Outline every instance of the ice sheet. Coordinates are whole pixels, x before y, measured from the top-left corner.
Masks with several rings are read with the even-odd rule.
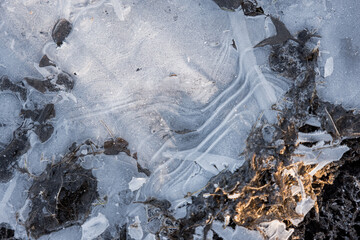
[[[270,119],[266,112],[287,89],[291,82],[270,73],[265,59],[268,49],[252,50],[255,44],[274,33],[274,28],[269,19],[262,16],[247,19],[241,11],[229,12],[221,10],[212,0],[131,1],[127,0],[63,0],[53,1],[33,0],[0,2],[0,38],[4,44],[0,44],[0,74],[9,76],[15,83],[26,77],[49,77],[61,71],[68,73],[75,79],[75,87],[72,92],[48,93],[44,96],[35,90],[31,89],[29,104],[33,101],[55,103],[56,117],[50,121],[55,127],[54,135],[45,143],[41,143],[33,132],[29,134],[32,148],[19,162],[20,167],[26,166],[32,174],[40,174],[49,162],[61,159],[73,142],[83,142],[88,138],[99,145],[112,136],[121,137],[128,141],[131,153],[137,153],[139,163],[152,172],[149,178],[137,172],[137,161],[123,153],[118,156],[87,157],[83,159],[83,166],[92,169],[99,182],[98,189],[101,197],[94,207],[94,213],[103,214],[110,223],[109,231],[116,232],[115,226],[121,226],[131,219],[139,224],[139,228],[128,226],[132,236],[152,238],[142,228],[146,220],[145,207],[130,202],[153,196],[180,203],[186,193],[196,191],[203,187],[211,177],[225,169],[233,170],[243,164],[243,158],[239,156],[244,149],[247,135],[261,113]],[[292,33],[304,28],[320,29],[321,65],[318,72],[324,77],[318,87],[322,96],[333,102],[345,103],[349,107],[359,107],[358,89],[358,27],[354,18],[359,2],[349,0],[339,3],[327,1],[265,1],[260,1],[267,13],[280,16]],[[11,206],[0,214],[0,220],[16,226],[17,234],[25,236],[24,228],[16,224],[15,215],[25,203],[26,193],[31,177],[23,174],[14,178],[10,183],[0,184],[0,206]],[[16,119],[20,107],[13,95],[0,94],[0,102],[9,103],[0,107],[0,124],[4,123],[8,125],[4,132],[1,126],[0,148],[8,142],[13,131],[20,123],[9,119]],[[320,161],[324,164],[338,159],[348,149],[341,147],[314,151],[301,146],[299,153],[307,156],[306,162]],[[67,18],[73,25],[73,30],[60,48],[51,40],[51,31],[58,18]],[[72,228],[51,234],[50,238],[65,238],[75,232],[79,238],[79,228]],[[37,65],[44,54],[57,64],[57,68],[41,68]],[[328,134],[300,135],[302,141],[329,140]],[[218,234],[233,234],[219,229]],[[236,49],[232,46],[233,40],[236,44]]]

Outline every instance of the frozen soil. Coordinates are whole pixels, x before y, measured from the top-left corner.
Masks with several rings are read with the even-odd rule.
[[[36,176],[32,185],[29,190],[29,198],[31,201],[31,210],[25,225],[28,232],[33,237],[37,239],[41,236],[75,224],[82,224],[90,213],[92,204],[98,197],[97,188],[97,181],[90,170],[85,169],[77,163],[78,158],[77,153],[77,149],[73,149],[72,152],[68,153],[61,161],[55,164],[49,164],[40,176]]]
[[[360,189],[358,184],[360,179],[359,172],[360,157],[359,153],[360,147],[359,137],[350,139],[343,140],[343,143],[350,147],[350,150],[344,154],[340,161],[336,164],[335,179],[332,185],[326,185],[318,197],[318,211],[312,209],[306,216],[301,224],[296,228],[292,239],[358,239],[360,236],[360,217],[358,212],[359,194]]]

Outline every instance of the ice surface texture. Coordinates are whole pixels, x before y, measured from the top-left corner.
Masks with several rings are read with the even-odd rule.
[[[170,200],[175,207],[185,205],[184,195],[201,189],[211,177],[226,169],[232,171],[243,164],[243,159],[240,155],[245,147],[245,139],[261,113],[267,118],[273,117],[266,112],[287,90],[291,82],[268,72],[272,66],[259,66],[262,54],[267,55],[266,50],[253,50],[253,46],[265,38],[273,36],[271,20],[262,15],[249,20],[242,11],[225,12],[211,0],[130,1],[126,0],[65,0],[51,1],[33,0],[25,1],[15,0],[0,2],[0,38],[4,44],[0,45],[0,74],[8,76],[10,82],[20,84],[18,91],[0,92],[0,99],[12,102],[5,107],[1,106],[0,123],[7,125],[1,138],[1,147],[6,146],[15,139],[10,136],[19,126],[23,119],[16,120],[20,109],[39,112],[52,103],[57,114],[45,121],[23,116],[28,131],[22,134],[25,144],[14,144],[22,147],[16,160],[20,169],[26,169],[26,174],[15,173],[14,181],[0,184],[0,196],[4,195],[1,206],[13,206],[0,214],[3,222],[11,223],[17,234],[23,238],[26,234],[23,227],[16,224],[16,219],[27,219],[29,202],[21,192],[30,188],[28,180],[36,184],[36,176],[45,176],[48,164],[61,160],[73,142],[81,143],[91,138],[95,145],[104,146],[103,150],[110,155],[89,156],[94,147],[90,144],[81,149],[84,153],[77,164],[97,179],[97,189],[99,196],[89,215],[93,219],[102,214],[109,222],[109,227],[104,231],[106,221],[102,218],[99,225],[106,234],[115,234],[123,226],[133,235],[151,238],[146,228],[147,216],[142,203],[131,203],[153,197]],[[347,10],[341,6],[330,6],[327,0],[325,13],[322,5],[314,1],[299,1],[290,2],[286,1],[262,1],[265,12],[278,16],[281,10],[287,15],[280,17],[294,37],[299,29],[320,27],[327,22],[322,20],[304,23],[319,13],[332,16],[331,8]],[[50,238],[64,239],[67,235],[79,240],[80,226],[73,227],[50,234]],[[333,55],[333,72],[330,59],[326,71],[327,78],[338,79],[339,67],[337,56],[344,56],[339,53]],[[349,40],[353,36],[342,34],[346,39],[342,42],[356,64],[356,41]],[[251,5],[248,16],[262,14],[262,9],[250,4],[255,1],[237,1],[235,5],[226,8],[233,9],[245,2]],[[328,29],[322,34],[330,49],[334,46],[331,41],[333,21],[330,16]],[[354,86],[356,82],[356,68],[349,64],[344,64],[343,68],[350,67],[349,86]],[[348,97],[344,102],[350,102],[356,97],[355,90]],[[133,178],[147,180],[143,185],[133,182]],[[85,225],[85,229],[100,234],[97,230]],[[295,11],[305,7],[313,11],[307,11]],[[24,99],[23,89],[29,92]]]

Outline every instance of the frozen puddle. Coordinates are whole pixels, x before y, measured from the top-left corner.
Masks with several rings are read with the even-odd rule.
[[[260,41],[275,34],[274,24],[264,16],[246,17],[242,11],[224,11],[212,0],[131,1],[109,0],[66,0],[50,1],[34,0],[29,1],[7,1],[0,3],[0,38],[5,43],[0,46],[0,77],[9,76],[10,85],[2,78],[0,84],[0,119],[0,152],[8,154],[0,157],[10,166],[0,171],[3,175],[0,185],[0,206],[7,211],[0,211],[0,223],[6,223],[9,231],[15,230],[15,237],[22,238],[61,239],[123,238],[129,236],[135,239],[154,239],[161,222],[148,223],[150,217],[166,223],[166,217],[160,216],[156,209],[180,218],[185,216],[190,194],[200,192],[211,178],[225,171],[233,172],[245,163],[244,152],[248,136],[260,118],[272,123],[276,121],[276,114],[270,110],[290,88],[293,81],[271,72],[272,66],[267,65],[268,49],[252,48]],[[240,227],[224,230],[219,221],[214,221],[214,232],[225,239],[236,239],[237,234],[259,240],[259,233]],[[335,58],[328,56],[323,68],[324,77],[337,76]],[[268,225],[281,226],[282,230],[271,227],[269,235],[286,236],[292,234],[275,220]],[[309,155],[308,163],[317,160],[309,147],[297,151]],[[38,219],[50,225],[38,232],[39,223]],[[71,207],[75,203],[81,203],[84,207],[78,212]],[[304,28],[290,25],[291,35]],[[326,138],[320,133],[315,136],[304,134],[303,138]],[[273,4],[264,5],[266,10],[273,15]],[[348,148],[343,147],[336,157],[337,161]],[[320,160],[325,164],[332,162],[325,155]],[[96,194],[85,193],[94,188],[98,189]],[[196,229],[200,240],[203,228]],[[51,196],[49,207],[44,203]],[[255,11],[261,16],[262,8]],[[327,143],[320,143],[317,147],[323,147]],[[54,190],[49,184],[54,180]],[[60,175],[55,169],[62,169]],[[328,141],[333,140],[329,134]]]

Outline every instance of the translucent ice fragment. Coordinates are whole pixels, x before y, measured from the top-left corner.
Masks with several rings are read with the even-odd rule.
[[[101,234],[107,229],[109,225],[109,221],[108,220],[103,214],[99,213],[98,214],[98,215],[86,221],[82,226],[82,236],[81,240],[89,240],[93,239],[97,237]]]
[[[143,235],[143,231],[141,226],[141,222],[138,215],[135,217],[135,221],[134,223],[129,225],[128,230],[128,234],[129,232],[130,237],[136,240],[142,239]]]
[[[277,220],[274,220],[270,222],[265,222],[259,224],[261,225],[258,227],[262,230],[269,240],[284,240],[288,239],[291,235],[293,233],[294,229],[292,229],[286,230],[286,224]]]
[[[132,177],[132,179],[129,183],[129,188],[131,191],[135,191],[142,187],[142,185],[148,180],[145,178],[138,178]]]
[[[213,225],[212,223],[212,228],[221,238],[229,240],[239,240],[243,239],[252,240],[258,240],[263,239],[260,234],[260,233],[256,231],[252,231],[240,226],[235,226],[235,230],[229,227],[228,227],[224,229],[223,227],[223,223],[218,221],[214,221]]]
[[[333,72],[334,68],[334,64],[333,57],[329,57],[326,61],[324,68],[324,77],[326,77],[330,76]]]
[[[315,203],[315,200],[308,196],[308,197],[301,200],[297,205],[295,211],[299,214],[303,215],[304,216],[312,209]],[[291,222],[296,226],[301,222],[303,221],[303,218],[298,218],[300,219],[292,219]]]

